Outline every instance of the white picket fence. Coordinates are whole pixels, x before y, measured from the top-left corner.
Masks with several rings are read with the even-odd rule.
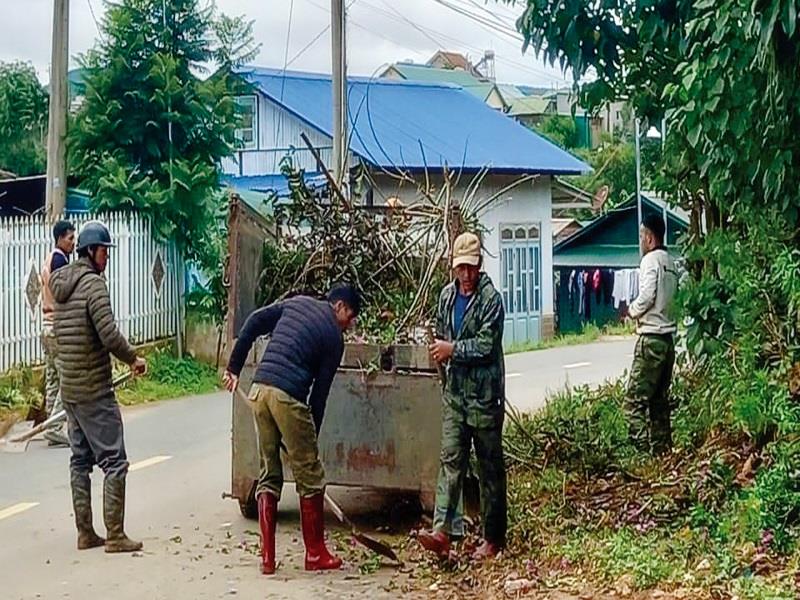
[[[113,213],[99,216],[73,215],[70,219],[78,229],[89,220],[99,219],[109,227],[116,247],[111,250],[108,268],[106,272],[114,313],[120,329],[134,345],[175,336],[180,318],[184,265],[174,244],[159,243],[152,238],[150,221],[141,215]],[[44,358],[40,340],[42,327],[41,304],[41,268],[53,245],[51,226],[42,215],[0,218],[0,374],[13,366],[30,366],[42,363]],[[164,277],[157,277],[160,270]]]

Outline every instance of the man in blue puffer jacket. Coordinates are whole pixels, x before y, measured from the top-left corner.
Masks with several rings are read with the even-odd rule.
[[[247,355],[257,337],[269,335],[270,341],[258,366],[249,395],[257,426],[262,469],[256,492],[262,541],[262,573],[271,575],[275,570],[275,538],[277,506],[283,486],[283,472],[280,457],[281,446],[285,447],[300,497],[303,536],[306,548],[305,569],[310,570],[339,569],[342,561],[328,552],[324,540],[323,502],[324,496],[324,471],[320,461],[317,440],[329,391],[344,352],[343,332],[353,324],[360,310],[360,295],[352,285],[337,284],[329,292],[326,301],[306,296],[296,296],[252,312],[243,326],[233,350],[223,379],[227,389],[234,392]]]

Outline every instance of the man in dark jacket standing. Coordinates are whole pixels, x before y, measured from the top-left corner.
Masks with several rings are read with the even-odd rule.
[[[424,548],[444,557],[450,553],[450,537],[453,533],[471,449],[474,444],[481,492],[481,511],[484,540],[471,557],[476,560],[491,558],[498,554],[505,545],[507,522],[506,476],[502,445],[502,431],[504,416],[505,386],[503,347],[504,310],[501,297],[488,276],[482,272],[481,242],[477,235],[465,232],[454,241],[453,266],[457,278],[442,291],[437,310],[437,338],[430,348],[432,357],[438,364],[447,365],[442,406],[442,437],[433,531],[421,532],[418,539]]]
[[[321,427],[327,398],[344,350],[343,334],[354,322],[360,310],[360,295],[353,286],[338,283],[330,291],[326,301],[304,296],[296,296],[260,309],[251,314],[243,326],[231,355],[224,377],[225,386],[231,392],[235,391],[245,359],[257,337],[270,335],[270,341],[258,366],[249,395],[257,427],[262,468],[256,492],[262,541],[262,574],[275,573],[275,539],[277,507],[283,487],[283,473],[280,455],[281,447],[285,447],[300,497],[302,530],[306,551],[305,570],[339,569],[342,561],[327,550],[324,539],[324,472],[319,457],[317,436]]]
[[[57,364],[61,379],[62,400],[67,416],[69,438],[72,454],[70,462],[72,495],[78,538],[78,549],[87,549],[104,545],[107,553],[140,551],[142,544],[131,540],[124,534],[125,484],[129,464],[126,455],[121,414],[113,391],[111,354],[130,366],[134,374],[143,374],[146,369],[145,360],[139,357],[115,325],[108,289],[103,275],[108,261],[109,248],[113,246],[108,228],[94,220],[85,224],[79,234],[77,249],[79,260],[52,273],[49,284],[55,303],[54,329],[59,350]],[[96,463],[105,473],[104,490],[104,520],[107,532],[105,540],[95,533],[92,517],[90,473]]]
[[[55,303],[49,288],[49,281],[52,274],[57,270],[69,264],[69,258],[75,248],[75,226],[68,221],[60,220],[53,226],[53,235],[55,246],[46,258],[42,266],[41,274],[42,286],[42,317],[43,323],[42,340],[45,357],[45,381],[46,413],[49,418],[63,409],[60,391],[60,377],[56,366],[57,346],[53,327],[54,307]],[[69,446],[64,422],[51,426],[44,436],[50,446]]]

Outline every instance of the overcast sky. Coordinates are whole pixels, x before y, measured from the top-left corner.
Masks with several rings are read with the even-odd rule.
[[[513,39],[511,33],[502,33],[479,23],[433,0],[346,0],[349,6],[348,45],[348,65],[352,74],[370,75],[389,63],[404,60],[424,62],[439,48],[467,53],[475,62],[487,48],[495,51],[498,82],[552,86],[569,84],[557,70],[547,67],[530,52],[522,56],[520,41]],[[255,34],[262,47],[257,65],[282,68],[288,57],[291,69],[330,73],[330,32],[325,30],[330,21],[330,0],[216,0],[217,8],[232,16],[243,15],[255,21]],[[0,0],[2,7],[2,33],[0,37],[0,61],[18,60],[33,63],[44,84],[48,79],[53,0]],[[74,56],[92,47],[98,34],[95,18],[99,21],[104,11],[103,0],[70,0],[71,11],[70,38],[71,67],[75,66]],[[511,30],[523,6],[518,0],[516,8],[489,0],[441,0],[475,14],[488,21],[493,20],[505,31]],[[304,50],[321,33],[319,39]]]

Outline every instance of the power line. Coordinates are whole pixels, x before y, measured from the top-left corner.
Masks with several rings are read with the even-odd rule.
[[[421,27],[416,24],[405,16],[400,13],[385,0],[381,0],[384,5],[388,8],[406,23],[422,34],[428,39],[439,46],[444,46],[441,41],[434,38]],[[379,8],[371,5],[367,5],[375,10],[380,10]],[[389,14],[383,11],[385,14]]]
[[[280,101],[283,101],[286,78],[286,72],[288,65],[288,58],[293,16],[294,0],[291,0],[290,4],[289,17],[285,46],[284,59],[284,65],[281,80],[281,84]],[[275,138],[274,145],[277,147],[281,128],[282,120],[278,120],[275,130]],[[258,147],[258,143],[256,139],[256,147]]]
[[[313,38],[286,63],[285,68],[286,68],[292,64],[298,59],[307,51],[324,35],[330,30],[330,24],[328,24]]]
[[[324,35],[329,31],[331,27],[330,22],[301,49],[290,59],[286,65],[287,67],[292,64],[298,59],[307,51]],[[346,8],[348,10],[354,5],[357,0],[350,0]]]
[[[87,0],[87,3],[93,20],[96,26],[98,33],[102,34],[102,30],[98,20],[95,13],[92,2],[91,0]]]
[[[563,82],[564,78],[549,72],[497,55],[496,60],[532,74],[545,77],[552,82]],[[351,17],[348,17],[348,23],[353,26],[381,39],[390,41],[398,46],[415,54],[421,54],[420,49],[410,47],[384,34],[377,33],[373,28],[366,27]],[[417,24],[416,26],[444,39],[449,40],[458,46],[482,54],[482,49],[465,44],[460,40],[431,28]],[[360,5],[383,14],[396,22],[408,25],[394,15],[380,8],[361,0]],[[330,14],[330,10],[313,0],[304,0],[309,4],[324,12]],[[435,44],[440,47],[446,45],[437,40]]]
[[[476,0],[467,0],[468,3],[487,15],[495,21],[498,25],[503,26],[511,26],[508,22],[503,20],[498,14],[488,9],[487,7]]]
[[[454,45],[462,49],[475,52],[479,54],[483,54],[483,49],[466,44],[462,40],[458,39],[436,30],[412,22],[401,14],[400,16],[406,24],[410,25],[425,35],[425,31],[442,39],[435,39],[427,35],[426,37],[442,48],[448,45]],[[561,82],[565,79],[557,75],[521,62],[515,61],[502,56],[495,56],[497,61],[527,72],[536,75],[543,76],[552,81]],[[361,5],[371,9],[384,15],[396,22],[401,23],[398,18],[380,8],[362,1]],[[449,40],[449,43],[445,43],[441,40]]]

